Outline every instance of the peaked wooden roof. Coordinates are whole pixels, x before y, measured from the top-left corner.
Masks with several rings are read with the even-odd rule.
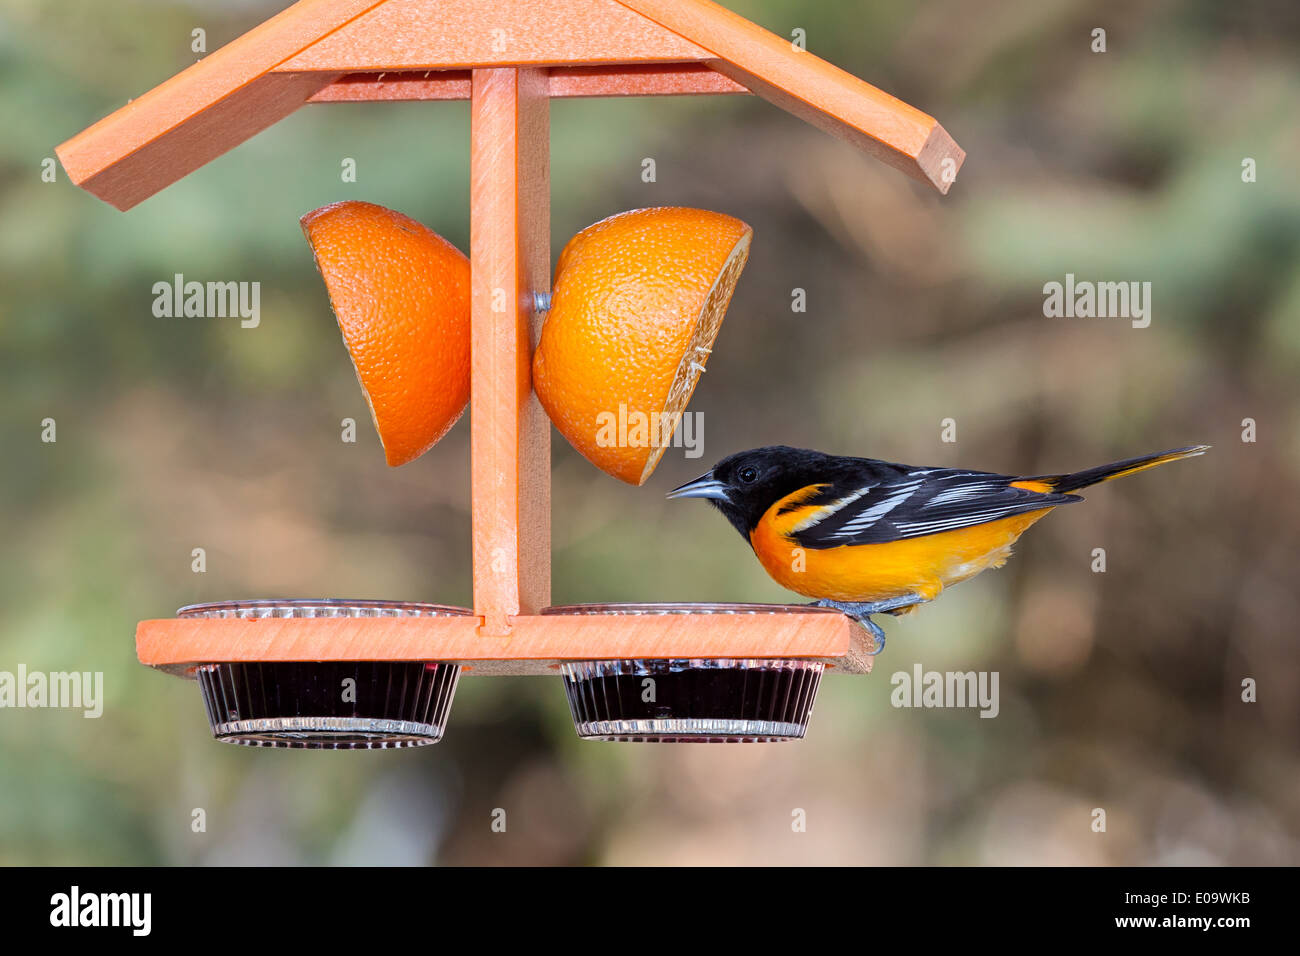
[[[301,0],[61,145],[56,150],[72,181],[120,209],[129,209],[310,102],[465,98],[473,68],[511,66],[548,67],[551,96],[581,96],[752,92],[946,193],[965,155],[935,119],[708,0]]]

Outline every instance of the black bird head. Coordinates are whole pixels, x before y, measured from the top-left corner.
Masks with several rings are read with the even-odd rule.
[[[734,454],[719,461],[710,471],[670,492],[668,498],[705,498],[726,516],[746,540],[768,509],[780,499],[808,485],[833,481],[841,469],[838,464],[846,460],[815,451],[784,446],[767,446]]]

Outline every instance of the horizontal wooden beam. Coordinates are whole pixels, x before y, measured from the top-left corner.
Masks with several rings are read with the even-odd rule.
[[[672,63],[642,65],[579,67],[553,67],[548,72],[548,93],[551,98],[580,98],[587,97],[746,94],[750,92],[747,88],[703,63]],[[461,100],[470,98],[470,70],[446,70],[442,71],[364,72],[344,74],[311,97],[310,103]]]
[[[835,611],[800,606],[770,605],[770,610],[730,614],[673,614],[528,615],[512,618],[509,636],[488,640],[480,636],[478,616],[390,618],[280,618],[246,619],[179,618],[141,621],[137,628],[137,654],[143,664],[188,676],[197,663],[244,661],[431,660],[465,662],[475,674],[506,675],[553,674],[560,661],[614,659],[749,658],[819,658],[847,673],[869,673],[871,638],[854,621]]]
[[[578,97],[664,95],[730,94],[749,94],[748,89],[705,63],[674,63],[609,67],[600,66],[580,67],[555,67],[550,70],[550,96],[554,98]]]

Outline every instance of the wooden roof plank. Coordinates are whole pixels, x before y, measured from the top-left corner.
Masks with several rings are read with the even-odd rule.
[[[56,151],[72,181],[120,209],[128,209],[288,115],[305,102],[379,98],[380,87],[333,83],[343,75],[369,71],[532,64],[609,68],[609,74],[556,73],[551,80],[553,95],[590,95],[753,91],[810,123],[841,137],[945,193],[965,155],[933,118],[707,0],[514,0],[506,5],[487,0],[302,0],[59,146]],[[707,65],[727,77],[715,87],[686,72],[656,76],[642,71],[654,63]],[[440,99],[462,88],[453,84],[406,89]]]
[[[336,77],[332,75],[265,77],[269,70],[385,0],[301,0],[58,146],[55,151],[72,181],[120,209],[128,209],[288,115]]]
[[[282,68],[289,71],[322,70],[331,72],[483,68],[497,66],[531,66],[685,61],[706,59],[708,53],[682,36],[647,19],[614,0],[511,0],[507,4],[497,0],[389,0],[285,62]]]
[[[269,74],[234,91],[209,108],[199,110],[182,125],[160,133],[118,159],[79,163],[77,176],[69,172],[79,186],[125,212],[296,111],[314,95],[337,78],[337,74],[303,73],[299,74]],[[68,160],[60,155],[68,169]]]
[[[846,140],[909,175],[946,194],[966,155],[934,118],[821,59],[710,0],[618,0],[624,5],[712,52],[718,59],[708,64],[768,100],[817,127]]]

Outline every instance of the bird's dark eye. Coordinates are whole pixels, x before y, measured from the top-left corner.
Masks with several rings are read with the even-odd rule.
[[[738,471],[737,476],[742,483],[752,483],[758,478],[758,471],[755,467],[747,466]]]

